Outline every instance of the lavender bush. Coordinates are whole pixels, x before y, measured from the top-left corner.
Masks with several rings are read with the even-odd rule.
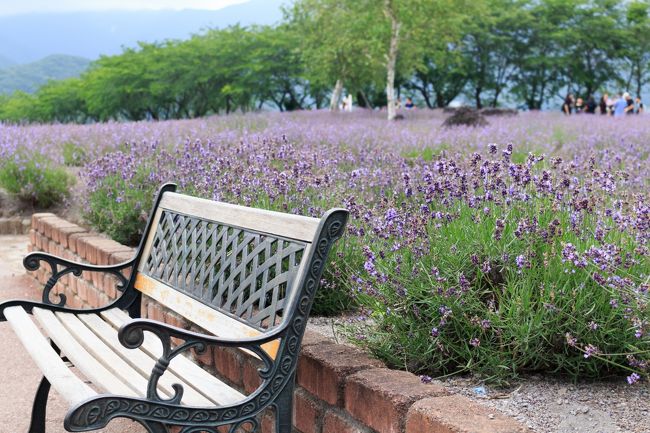
[[[405,122],[387,124],[379,114],[361,112],[352,114],[309,113],[249,115],[186,121],[78,126],[0,127],[0,150],[19,145],[39,146],[54,159],[65,142],[85,143],[86,155],[97,159],[83,169],[89,220],[121,241],[136,240],[156,188],[164,181],[175,180],[184,191],[215,199],[315,216],[332,206],[347,206],[352,216],[347,238],[338,245],[318,304],[323,313],[350,306],[350,298],[360,306],[362,320],[350,328],[350,337],[392,365],[429,376],[469,371],[499,383],[527,371],[553,371],[583,378],[625,373],[631,383],[647,376],[650,358],[649,273],[650,206],[648,202],[650,124],[642,117],[619,119],[583,116],[568,118],[542,113],[490,119],[490,126],[478,128],[441,128],[444,117],[439,113],[409,113]]]

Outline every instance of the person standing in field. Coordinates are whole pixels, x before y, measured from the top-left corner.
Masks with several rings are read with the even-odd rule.
[[[595,114],[597,105],[595,99],[592,94],[590,95],[587,101],[585,112],[589,114]]]
[[[608,102],[609,98],[607,93],[603,93],[602,97],[601,95],[599,106],[601,115],[607,115],[608,113]]]
[[[624,116],[627,112],[628,104],[626,96],[630,96],[627,92],[623,94],[623,98],[619,93],[614,101],[613,110],[614,117],[619,117]]]
[[[573,94],[569,93],[565,99],[563,104],[562,107],[562,112],[566,115],[571,115],[574,103]]]
[[[638,114],[642,114],[644,110],[644,106],[640,96],[637,96],[635,102],[636,108],[635,113]]]
[[[578,114],[582,113],[584,111],[584,107],[585,108],[583,99],[580,97],[578,97],[575,104],[575,113]]]
[[[630,94],[627,92],[625,92],[624,97],[625,100],[627,105],[625,111],[625,113],[629,115],[634,114],[635,110],[635,106],[634,101]]]

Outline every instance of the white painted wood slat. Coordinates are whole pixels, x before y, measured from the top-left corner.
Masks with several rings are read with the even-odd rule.
[[[97,315],[93,314],[84,314],[77,316],[95,335],[116,352],[128,363],[147,378],[149,376],[155,363],[154,359],[141,349],[129,349],[123,346],[119,341],[117,335],[117,330]],[[184,386],[184,392],[182,404],[197,406],[213,406],[219,402],[210,399],[209,395],[202,394],[200,385],[189,383],[180,378],[169,370],[159,379],[159,387],[162,387],[168,395],[172,395],[174,391],[171,386],[175,383],[182,383]]]
[[[222,336],[235,339],[240,338],[250,338],[262,336],[262,332],[219,311],[204,304],[181,292],[142,273],[138,273],[135,284],[136,289],[188,319],[195,324],[216,336]],[[263,349],[274,359],[279,347],[279,339],[262,345]]]
[[[18,306],[5,309],[4,313],[7,320],[17,336],[38,367],[54,388],[69,404],[73,405],[98,394],[79,378],[73,374],[43,335],[23,308]]]
[[[146,395],[147,385],[147,381],[143,375],[138,372],[121,357],[119,356],[82,323],[74,314],[57,312],[55,315],[63,325],[77,340],[79,344],[108,370],[116,376],[121,379],[123,383],[128,384],[143,395]],[[164,397],[172,395],[166,390],[158,388]]]
[[[145,396],[145,392],[138,390],[133,386],[125,383],[111,372],[83,347],[55,316],[51,311],[38,308],[34,308],[33,314],[51,339],[82,373],[87,377],[96,385],[111,393],[126,396],[141,397]]]
[[[289,239],[294,239],[311,243],[321,220],[319,219],[241,206],[188,196],[176,193],[164,193],[159,206],[171,211],[221,223],[228,225],[258,232],[271,234]]]

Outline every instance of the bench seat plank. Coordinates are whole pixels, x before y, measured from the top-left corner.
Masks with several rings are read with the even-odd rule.
[[[135,397],[144,397],[146,394],[146,389],[138,389],[132,384],[125,383],[123,379],[117,376],[110,371],[90,353],[81,344],[63,325],[56,317],[52,311],[42,309],[34,307],[33,314],[51,339],[61,350],[64,355],[89,379],[95,384],[108,392],[119,395]]]
[[[93,314],[78,315],[78,318],[87,325],[89,329],[121,356],[124,360],[146,377],[149,376],[155,363],[155,359],[141,348],[135,349],[129,349],[122,346],[117,337],[117,329],[113,328],[110,324],[97,315]],[[169,395],[173,394],[172,384],[181,383],[184,387],[183,404],[198,406],[214,406],[221,403],[214,399],[198,384],[193,383],[185,378],[181,378],[175,374],[172,367],[180,361],[173,359],[169,369],[159,380],[159,387],[162,387]],[[214,377],[201,368],[204,375],[200,380],[207,381]],[[228,386],[221,383],[224,388]]]
[[[170,363],[169,370],[173,373],[183,378],[203,394],[220,405],[226,405],[241,401],[247,397],[226,384],[200,367],[185,356],[180,355]],[[115,328],[118,328],[132,319],[124,312],[118,309],[111,309],[101,313],[102,317]],[[145,332],[142,347],[143,350],[156,359],[162,355],[162,348],[158,339],[150,333]]]
[[[17,336],[43,374],[59,394],[72,406],[98,394],[72,372],[46,339],[22,307],[10,307],[4,310],[4,315]]]

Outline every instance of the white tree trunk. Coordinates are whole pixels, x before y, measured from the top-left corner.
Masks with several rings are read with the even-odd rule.
[[[339,103],[341,98],[343,87],[343,83],[341,79],[338,79],[336,82],[334,89],[333,89],[330,101],[330,111],[338,111],[339,109]]]
[[[397,113],[396,101],[394,83],[395,83],[396,63],[398,51],[399,37],[401,24],[397,19],[391,0],[385,0],[385,12],[391,22],[391,35],[389,51],[387,58],[387,79],[386,88],[387,102],[388,120],[394,120]]]

